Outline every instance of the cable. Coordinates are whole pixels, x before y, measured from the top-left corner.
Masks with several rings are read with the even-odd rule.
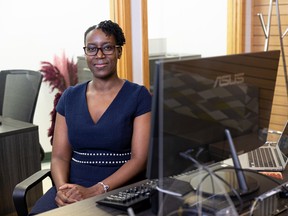
[[[215,172],[219,170],[217,169],[215,170],[213,170],[213,175],[214,175],[219,179],[226,185],[228,186],[235,196],[236,196],[240,203],[240,212],[243,208],[243,201],[240,195],[236,189],[224,179],[216,173]],[[201,180],[205,180],[208,176],[208,173],[207,175]],[[202,181],[200,184],[201,184],[204,182]],[[200,186],[201,185],[197,186],[200,187]]]
[[[252,173],[257,175],[261,175],[263,177],[274,183],[278,186],[281,186],[281,189],[283,189],[287,192],[288,192],[288,188],[286,187],[281,183],[275,179],[271,177],[258,172],[258,171],[253,170],[249,169],[240,169],[243,171]],[[249,210],[249,215],[252,216],[255,209],[255,208],[259,202],[259,201],[263,201],[263,197],[259,196],[253,201],[253,202]],[[217,171],[221,170],[230,169],[230,167],[223,167],[216,169]],[[270,196],[275,194],[276,193],[281,191],[280,188],[277,190],[275,190],[273,194],[269,194]]]
[[[203,216],[216,216],[213,214],[207,213],[203,214],[199,214],[199,212],[197,212],[193,209],[189,208],[191,209],[186,209],[180,208],[178,209],[173,211],[166,215],[167,216],[171,216],[176,215],[174,216],[187,215],[184,213],[189,213],[191,214],[192,212],[192,215],[196,215],[196,214],[200,216],[200,215]]]
[[[217,177],[219,179],[231,189],[235,195],[239,200],[241,209],[243,208],[243,202],[238,192],[226,181],[220,176],[216,173],[215,174],[215,170],[211,171],[210,169],[205,166],[204,166],[201,164],[195,159],[190,155],[188,154],[194,150],[188,149],[190,150],[188,150],[184,152],[180,152],[180,155],[186,159],[191,160],[194,164],[195,162],[196,166],[200,169],[201,168],[205,170],[208,174],[205,176],[203,178],[199,185],[197,186],[196,193],[197,197],[201,197],[199,195],[200,190],[199,190],[201,185],[206,178],[210,176],[211,178],[212,185],[213,189],[213,194],[215,191],[213,179],[213,176]],[[202,204],[201,201],[200,204]],[[194,204],[197,205],[197,204],[198,203]],[[201,208],[201,205],[200,206]]]
[[[288,192],[288,188],[283,185],[281,185],[281,183],[275,179],[271,177],[250,169],[246,169],[230,167],[222,167],[212,170],[198,162],[195,158],[190,155],[193,150],[191,149],[188,150],[180,153],[181,156],[193,162],[198,169],[206,171],[207,173],[201,180],[199,184],[195,190],[198,201],[193,205],[189,204],[190,209],[186,209],[180,208],[177,210],[173,211],[169,213],[169,216],[171,216],[175,213],[180,213],[187,212],[198,213],[198,215],[203,215],[202,212],[202,203],[204,200],[200,200],[203,201],[199,203],[200,199],[201,192],[202,193],[200,189],[201,185],[206,178],[209,177],[211,178],[212,186],[212,191],[214,194],[215,190],[214,182],[213,176],[220,180],[223,183],[229,187],[231,191],[236,196],[239,201],[239,205],[241,206],[237,209],[242,212],[243,206],[243,201],[240,195],[236,189],[224,179],[215,172],[223,170],[229,170],[233,169],[234,171],[239,170],[252,173],[258,175],[260,175],[265,178],[279,186],[284,190]],[[253,215],[254,210],[261,199],[260,197],[257,197],[252,204],[252,205],[249,211],[250,215]],[[192,209],[193,206],[197,207],[195,208],[197,209]],[[199,155],[199,152],[196,154]],[[213,196],[214,200],[215,196]],[[208,198],[209,199],[212,197]]]
[[[181,156],[186,159],[190,160],[195,164],[198,169],[202,169],[209,173],[208,177],[209,175],[211,178],[211,182],[213,183],[212,185],[213,189],[213,193],[215,191],[212,175],[213,175],[211,171],[212,170],[210,170],[206,167],[204,166],[195,159],[190,155],[188,154],[194,151],[192,150],[194,149],[188,149],[188,150],[184,152],[180,152],[180,156]],[[198,213],[200,216],[201,212],[200,212],[202,208],[202,202],[197,202],[194,204],[198,206],[201,208],[197,208],[199,212]],[[197,186],[196,192],[197,198],[200,198],[200,191],[198,187]],[[199,155],[199,152],[196,154]]]
[[[127,210],[128,216],[135,216],[135,215],[134,211],[132,207],[129,207]]]
[[[243,201],[240,195],[236,189],[224,179],[216,173],[214,172],[218,170],[213,170],[213,175],[214,175],[219,179],[226,185],[228,186],[235,196],[236,196],[240,203],[240,212],[243,208]],[[204,180],[208,177],[208,173],[203,179]],[[203,180],[202,182],[199,184],[202,184]],[[200,185],[199,186],[200,188]]]
[[[265,175],[261,173],[260,173],[257,171],[250,169],[245,169],[243,168],[239,169],[232,167],[222,167],[214,170],[216,171],[228,169],[232,169],[230,168],[243,171],[252,173],[263,176],[264,177],[273,182],[279,186],[282,184],[283,183],[281,183],[270,176]]]
[[[249,215],[252,216],[255,208],[259,200],[260,199],[255,199],[253,202],[249,211]]]

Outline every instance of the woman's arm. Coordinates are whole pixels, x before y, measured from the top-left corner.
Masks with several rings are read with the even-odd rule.
[[[71,147],[68,140],[68,134],[66,122],[65,117],[57,113],[56,117],[52,148],[51,167],[51,171],[54,183],[58,192],[56,197],[56,201],[58,205],[63,205],[68,202],[67,198],[65,197],[65,193],[61,193],[65,191],[62,191],[59,193],[59,187],[65,184],[68,183],[69,176],[70,162],[72,153],[71,152]],[[71,201],[69,202],[75,202],[73,201],[69,200]]]

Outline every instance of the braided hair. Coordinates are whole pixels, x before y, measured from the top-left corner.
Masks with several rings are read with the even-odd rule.
[[[118,45],[123,46],[125,43],[126,42],[125,37],[123,31],[120,26],[116,23],[111,21],[112,20],[105,20],[96,25],[94,25],[90,27],[85,31],[84,38],[84,44],[86,44],[86,37],[89,32],[95,29],[101,29],[105,34],[109,36],[113,35],[114,36],[116,41],[116,45]]]

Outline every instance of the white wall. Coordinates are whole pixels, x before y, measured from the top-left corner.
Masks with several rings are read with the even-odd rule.
[[[200,54],[204,57],[209,56],[224,55],[226,54],[227,34],[227,0],[176,0],[148,0],[148,9],[149,13],[148,20],[149,29],[148,34],[149,39],[156,38],[167,38],[167,53],[172,54],[174,53],[179,54]]]
[[[0,0],[0,70],[21,68],[22,69],[40,70],[40,61],[53,61],[54,55],[61,56],[63,50],[68,57],[76,59],[77,56],[83,54],[84,34],[85,30],[92,25],[96,24],[105,19],[110,19],[109,1],[103,0],[64,1],[58,0],[41,1],[39,0]],[[40,142],[46,152],[51,151],[51,146],[47,134],[48,129],[50,126],[50,112],[53,108],[54,92],[52,93],[47,83],[42,83],[34,118],[34,124],[39,125],[39,134]]]
[[[143,63],[142,48],[142,17],[141,0],[132,0],[131,3],[131,16],[134,18],[131,20],[132,30],[132,49],[133,61],[132,70],[133,82],[143,85],[143,73],[142,71],[143,67],[142,61]]]
[[[69,58],[75,58],[82,54],[84,31],[90,26],[110,17],[109,0],[94,0],[72,1],[51,0],[47,1],[33,0],[0,0],[0,70],[8,69],[23,68],[35,70],[40,70],[40,61],[52,61],[55,55],[61,55],[63,50]],[[216,1],[214,0],[203,0],[199,1],[193,0],[148,0],[148,12],[149,38],[167,38],[167,52],[174,53],[202,54],[202,56],[221,55],[226,54],[227,0]],[[52,109],[54,96],[55,92],[52,92],[46,83],[43,83],[40,91],[34,119],[34,123],[39,126],[39,131],[40,141],[46,152],[51,151],[51,146],[47,135],[47,131],[50,126],[50,116],[49,114]],[[142,83],[142,70],[140,58],[141,48],[136,44],[141,44],[140,14],[139,9],[141,5],[141,0],[132,0],[132,25],[133,30],[132,34],[133,40],[133,55],[135,59],[133,63],[133,74],[135,82]]]

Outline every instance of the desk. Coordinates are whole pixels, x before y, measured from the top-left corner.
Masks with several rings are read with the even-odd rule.
[[[45,216],[61,216],[65,215],[74,216],[80,216],[78,215],[85,216],[118,216],[123,215],[121,216],[128,215],[124,213],[126,212],[121,211],[108,207],[97,204],[96,205],[96,201],[101,199],[106,196],[112,193],[112,194],[118,191],[122,191],[123,189],[124,188],[120,188],[104,194],[90,198],[84,200],[70,205],[59,208],[40,214],[38,215]],[[156,216],[149,210],[147,210],[137,214],[137,216]],[[138,184],[136,183],[129,186],[123,187],[125,188],[129,188],[134,185]]]
[[[12,193],[15,185],[37,171],[41,169],[40,152],[39,146],[38,127],[32,124],[11,119],[12,118],[4,118],[0,116],[0,171],[1,175],[0,182],[0,189],[1,193],[0,198],[0,215],[10,214],[15,211],[12,197]],[[42,193],[42,187],[40,184],[27,195],[28,203],[34,203]]]
[[[126,188],[130,188],[134,185],[139,185],[139,183],[137,183],[118,189],[117,189],[107,193],[78,202],[70,205],[59,208],[40,214],[42,216],[64,216],[62,215],[77,216],[79,215],[84,216],[122,216],[127,215],[127,213],[122,211],[117,210],[112,208],[96,204],[96,200],[97,201],[108,195],[112,193],[113,194],[117,192],[118,191],[122,191],[126,189]],[[142,212],[135,214],[138,216],[155,216],[155,214],[149,209]],[[286,170],[283,174],[284,179],[283,182],[286,182],[288,179],[288,170]],[[265,182],[265,187],[269,186],[269,182],[270,183],[268,179],[264,178]],[[241,216],[245,216],[249,215],[247,211],[240,214]],[[287,211],[286,211],[278,215],[287,215]],[[264,188],[265,193],[271,189]],[[173,207],[173,202],[176,203],[174,198],[174,200],[172,200],[172,205]],[[168,208],[172,206],[168,206],[164,208]]]

